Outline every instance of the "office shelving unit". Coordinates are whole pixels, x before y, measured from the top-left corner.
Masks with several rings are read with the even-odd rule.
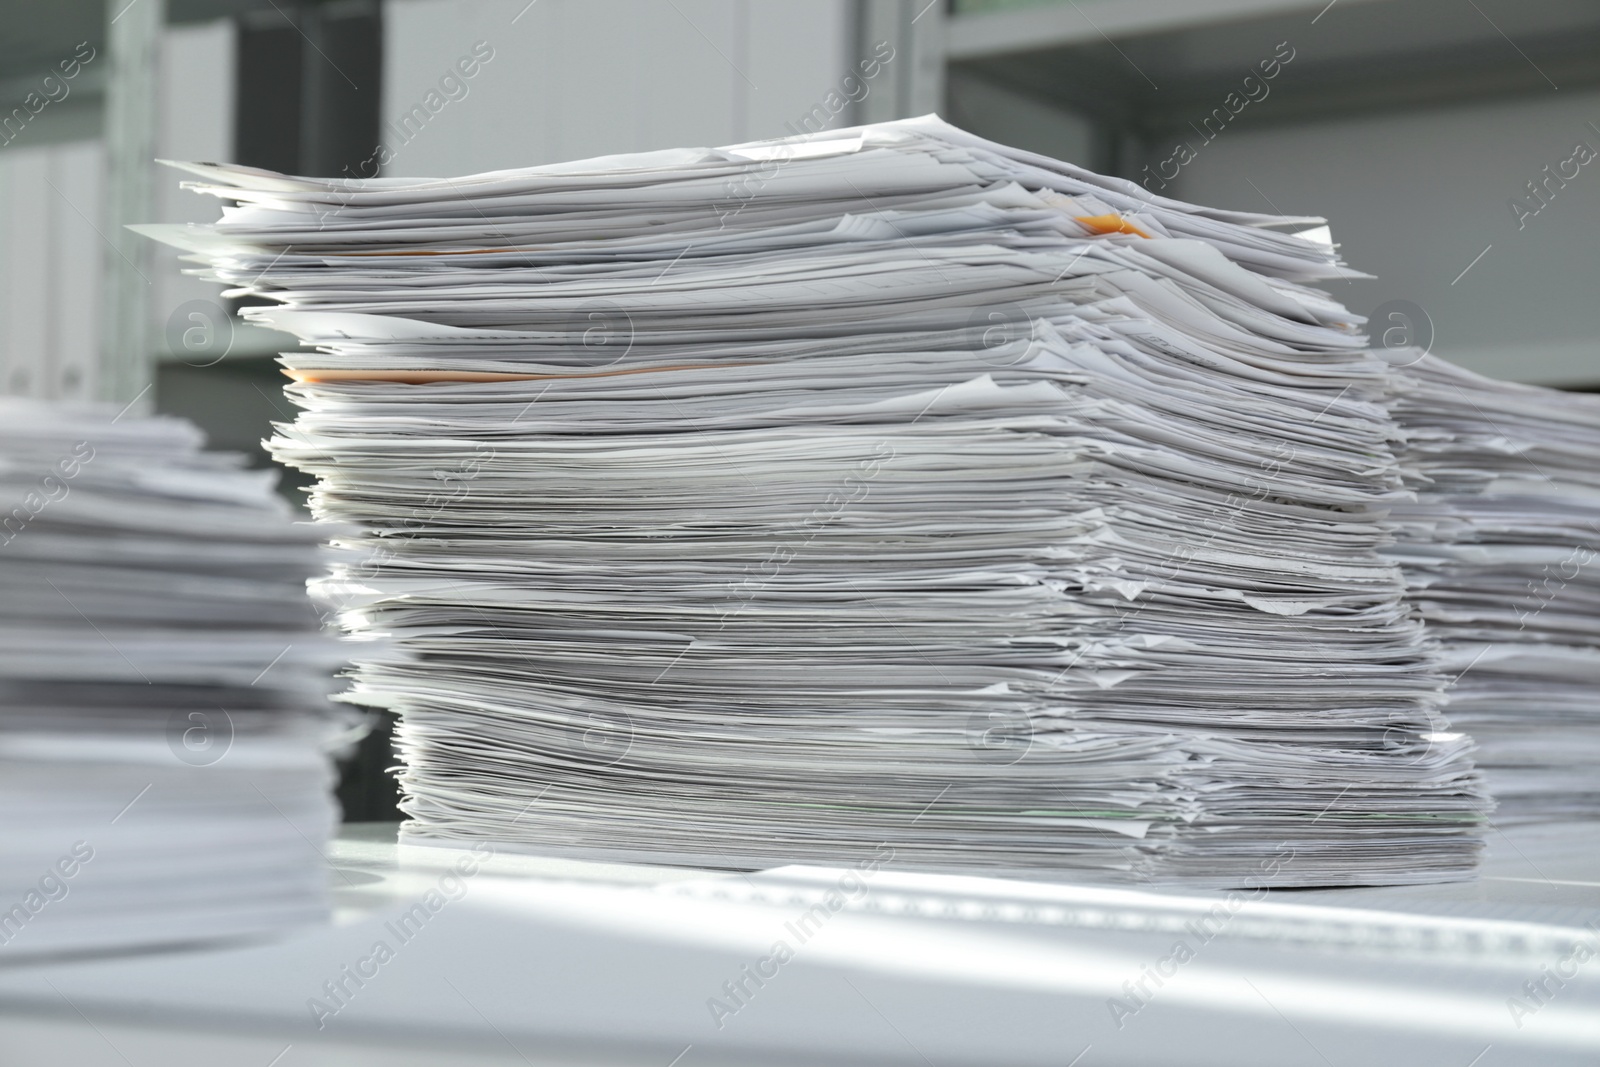
[[[1364,315],[1395,299],[1421,306],[1429,321],[1414,323],[1438,353],[1491,376],[1590,389],[1600,384],[1600,311],[1587,291],[1594,258],[1584,222],[1600,204],[1600,182],[1581,177],[1561,184],[1549,211],[1521,226],[1508,205],[1545,178],[1543,167],[1569,157],[1576,142],[1600,146],[1600,7],[1580,0],[1182,0],[955,0],[942,33],[950,119],[977,132],[1073,159],[1191,201],[1255,210],[1328,215],[1352,265],[1379,275],[1338,294]],[[1244,79],[1282,51],[1294,57],[1246,103]],[[1179,167],[1180,144],[1196,158]]]

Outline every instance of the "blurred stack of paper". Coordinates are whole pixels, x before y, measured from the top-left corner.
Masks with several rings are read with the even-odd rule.
[[[1453,724],[1472,735],[1502,822],[1600,815],[1600,561],[1600,398],[1488,379],[1414,350],[1396,350],[1394,413],[1404,433],[1403,465],[1419,499],[1396,509],[1403,541],[1390,552],[1404,567],[1413,602],[1446,651],[1447,712]]]
[[[1463,875],[1475,862],[1483,802],[1465,739],[1439,731],[1434,653],[1405,608],[1400,570],[1378,553],[1399,483],[1382,396],[1385,375],[1342,306],[1304,283],[1344,275],[1331,245],[1280,231],[1320,222],[1203,209],[977,138],[929,118],[780,142],[623,156],[447,180],[322,181],[202,164],[194,188],[230,202],[219,225],[148,231],[200,255],[205,275],[286,305],[250,314],[316,347],[286,356],[302,414],[271,443],[279,459],[318,476],[314,513],[361,527],[377,565],[329,581],[357,629],[391,634],[413,658],[362,662],[358,695],[399,711],[408,840],[478,838],[599,857],[744,867],[801,861],[848,862],[891,852],[897,866],[1289,885],[1426,881]]]
[[[314,526],[291,522],[292,508],[273,492],[274,474],[241,469],[242,457],[201,452],[201,433],[184,421],[3,398],[0,411],[0,743],[0,955],[106,949],[265,933],[323,915],[327,871],[318,851],[336,821],[327,748],[337,719],[327,698],[342,643],[322,634],[305,582],[327,566]]]

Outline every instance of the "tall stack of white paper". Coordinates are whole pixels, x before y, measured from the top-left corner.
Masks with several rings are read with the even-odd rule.
[[[1367,353],[1354,316],[1308,283],[1345,274],[1331,245],[1284,232],[1320,222],[1203,209],[969,135],[929,117],[797,140],[614,157],[448,180],[325,181],[196,164],[194,188],[229,202],[218,225],[149,231],[199,254],[207,275],[285,305],[249,314],[316,347],[286,356],[302,414],[271,443],[282,461],[315,474],[314,513],[358,526],[376,564],[329,581],[357,631],[389,633],[408,658],[369,658],[358,667],[358,697],[399,711],[408,840],[480,838],[589,856],[743,867],[888,855],[904,866],[1294,885],[1425,881],[1464,875],[1475,862],[1484,805],[1466,740],[1442,729],[1435,653],[1405,608],[1400,570],[1379,554],[1400,482],[1382,401],[1386,367]]]
[[[200,431],[180,419],[121,416],[110,410],[0,398],[0,729],[0,956],[116,948],[266,933],[319,918],[326,912],[326,867],[318,852],[336,820],[328,747],[336,719],[327,696],[341,643],[323,634],[304,587],[326,565],[312,525],[292,523],[290,506],[273,492],[274,473],[242,470],[243,457],[202,452]]]
[[[1503,822],[1600,816],[1600,561],[1600,401],[1598,397],[1491,380],[1413,350],[1397,350],[1393,411],[1404,433],[1403,464],[1418,500],[1398,506],[1402,542],[1390,552],[1403,566],[1417,611],[1444,645],[1448,716],[1479,743],[1479,758]]]

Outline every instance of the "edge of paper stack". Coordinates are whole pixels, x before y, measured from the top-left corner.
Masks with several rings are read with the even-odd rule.
[[[183,420],[4,397],[0,402],[0,491],[11,505],[0,517],[0,809],[5,847],[0,853],[0,959],[44,953],[97,951],[263,935],[328,917],[327,868],[320,851],[337,822],[330,752],[353,732],[352,712],[328,701],[335,671],[349,655],[342,641],[324,632],[305,583],[328,566],[324,529],[293,521],[293,508],[274,491],[276,472],[245,470],[243,456],[203,451],[201,431]]]
[[[1387,552],[1403,566],[1415,610],[1444,648],[1447,716],[1479,744],[1478,760],[1498,805],[1496,822],[1559,821],[1600,817],[1600,569],[1595,566],[1600,543],[1600,397],[1492,380],[1411,348],[1386,353],[1396,364],[1391,409],[1406,439],[1399,455],[1417,499],[1396,506],[1400,542]]]
[[[1389,510],[1408,497],[1385,399],[1389,369],[1367,349],[1360,321],[1315,284],[1352,276],[1311,220],[1207,209],[972,136],[931,116],[793,139],[612,157],[443,180],[294,178],[238,167],[190,163],[191,188],[225,202],[217,225],[144,229],[191,252],[199,274],[282,305],[246,313],[307,345],[283,358],[301,414],[270,442],[279,460],[315,475],[313,514],[360,530],[334,539],[376,562],[336,568],[324,586],[355,632],[392,635],[394,652],[359,661],[353,698],[399,712],[405,841],[475,841],[594,858],[739,868],[890,857],[899,868],[1232,885],[1388,884],[1459,878],[1474,869],[1488,805],[1466,738],[1443,721],[1441,652],[1409,610]]]

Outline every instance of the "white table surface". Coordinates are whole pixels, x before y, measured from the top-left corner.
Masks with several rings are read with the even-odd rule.
[[[460,850],[395,845],[393,825],[350,826],[329,851],[336,907],[331,922],[272,941],[57,960],[0,959],[0,1064],[235,1064],[286,1067],[332,1064],[636,1064],[647,1067],[740,1063],[1028,1064],[1415,1065],[1600,1064],[1600,951],[1535,1005],[1523,988],[1585,937],[1600,950],[1600,824],[1494,831],[1480,879],[1422,887],[1281,892],[1244,903],[1209,942],[1174,928],[1189,906],[1225,901],[1225,894],[1133,893],[1020,883],[870,875],[858,901],[795,933],[795,923],[839,876],[820,873],[813,891],[801,880],[495,854],[459,883],[447,879]],[[323,988],[371,954],[381,940],[392,952],[340,1005]],[[1158,965],[1173,971],[1132,1014],[1134,983]],[[724,992],[748,967],[773,975],[739,1001]],[[414,909],[442,885],[453,894],[422,922]],[[771,962],[777,939],[794,951],[781,965]],[[1173,961],[1176,940],[1191,946],[1193,959]],[[1508,997],[1536,1007],[1514,1018]],[[410,911],[414,927],[393,925]]]

